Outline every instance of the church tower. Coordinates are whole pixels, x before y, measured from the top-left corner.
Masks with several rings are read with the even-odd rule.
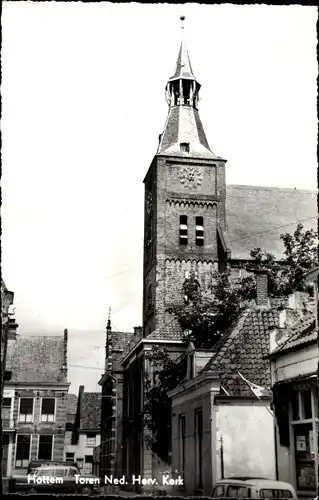
[[[223,270],[226,264],[227,252],[225,201],[226,197],[225,174],[225,160],[215,155],[210,148],[198,111],[200,84],[195,77],[184,40],[182,40],[173,76],[169,79],[166,88],[166,98],[169,109],[163,132],[159,138],[158,149],[144,180],[145,188],[143,308],[144,337],[156,331],[162,338],[169,338],[172,325],[172,316],[168,311],[171,306],[183,303],[183,283],[192,270],[196,274],[199,284],[206,290],[210,283],[213,269]]]

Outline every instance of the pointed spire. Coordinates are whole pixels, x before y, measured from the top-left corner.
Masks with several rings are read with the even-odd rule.
[[[109,312],[107,324],[107,332],[111,332],[111,307],[109,307]]]
[[[203,126],[198,113],[199,91],[201,86],[194,76],[185,42],[182,37],[181,45],[179,51],[174,75],[168,81],[166,88],[166,99],[169,106],[169,111],[163,133],[161,133],[157,154],[200,157],[214,159],[220,159],[210,149]],[[181,15],[182,27],[182,34],[184,34],[184,28],[183,23],[186,17]]]
[[[192,68],[189,56],[184,37],[184,27],[183,23],[185,19],[185,16],[181,16],[180,18],[182,22],[182,38],[175,69],[174,75],[169,79],[169,82],[179,79],[187,79],[196,81]]]

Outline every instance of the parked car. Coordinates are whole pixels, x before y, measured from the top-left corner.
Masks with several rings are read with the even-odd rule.
[[[211,496],[213,498],[227,497],[236,498],[263,498],[290,499],[288,498],[296,499],[298,498],[294,488],[289,483],[278,481],[261,478],[243,477],[233,477],[220,480],[214,486]]]
[[[90,475],[83,476],[75,463],[66,462],[50,461],[43,462],[39,461],[34,461],[29,464],[26,475],[21,476],[17,476],[10,478],[9,485],[9,493],[47,493],[56,494],[60,493],[79,494],[93,494],[99,492],[100,480],[96,476]]]

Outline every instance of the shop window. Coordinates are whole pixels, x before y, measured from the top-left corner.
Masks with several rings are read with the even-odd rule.
[[[306,420],[312,418],[312,400],[311,389],[305,390],[294,390],[292,393],[291,403],[292,409],[292,420],[295,421]]]
[[[31,435],[23,435],[19,434],[21,435],[17,435],[16,448],[16,456],[15,467],[18,468],[27,468],[30,461]]]
[[[32,422],[33,418],[33,405],[34,401],[33,398],[20,398],[19,422]]]
[[[40,435],[39,437],[38,456],[38,460],[52,460],[53,440],[53,436],[51,435]]]
[[[44,398],[42,399],[41,420],[43,422],[54,422],[55,410],[55,398]]]

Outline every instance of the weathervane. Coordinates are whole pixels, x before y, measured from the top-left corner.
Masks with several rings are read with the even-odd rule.
[[[180,16],[180,19],[182,23],[181,28],[182,29],[184,29],[184,24],[185,16],[181,15],[183,16]]]

